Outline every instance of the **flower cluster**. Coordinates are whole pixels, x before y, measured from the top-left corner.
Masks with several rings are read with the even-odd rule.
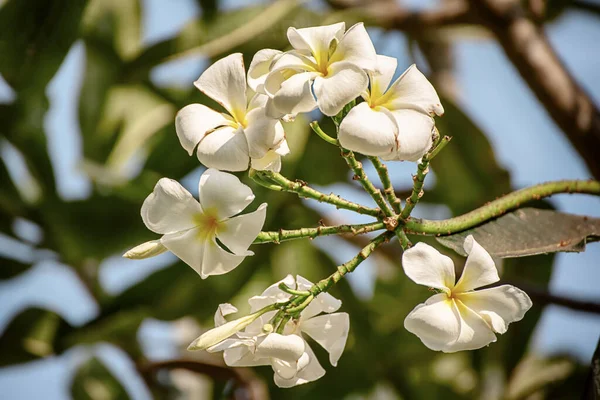
[[[289,276],[269,287],[259,296],[255,296],[249,299],[252,315],[228,322],[224,316],[238,311],[232,304],[221,304],[216,312],[214,320],[216,328],[205,333],[188,346],[190,350],[205,349],[209,352],[224,351],[224,360],[227,365],[236,367],[247,366],[270,365],[274,372],[274,380],[277,386],[286,388],[316,380],[323,376],[325,372],[303,335],[307,335],[324,348],[329,354],[330,363],[335,367],[343,352],[349,331],[349,317],[347,313],[335,313],[341,306],[341,302],[327,293],[321,293],[295,318],[284,324],[279,332],[273,332],[273,327],[270,323],[277,314],[276,310],[270,310],[269,306],[286,303],[292,296],[279,288],[281,284],[299,291],[311,289],[313,284],[301,276]]]
[[[255,199],[252,190],[229,172],[251,170],[280,176],[281,158],[290,152],[282,123],[291,120],[298,114],[318,109],[326,116],[336,117],[338,136],[327,140],[345,149],[388,160],[418,161],[434,151],[434,116],[441,116],[444,111],[436,91],[421,72],[413,65],[391,84],[397,65],[396,59],[377,54],[362,22],[346,29],[344,22],[331,25],[299,29],[289,28],[287,35],[292,49],[286,52],[270,49],[261,50],[253,57],[246,75],[242,54],[233,54],[214,62],[193,85],[224,108],[216,111],[202,104],[190,104],[179,111],[175,122],[177,135],[183,148],[207,167],[199,181],[199,201],[177,182],[166,178],[161,179],[143,204],[141,212],[144,224],[152,231],[162,236],[131,249],[123,256],[135,259],[146,258],[170,251],[195,270],[202,279],[231,271],[253,252],[248,250],[263,228],[267,204],[261,204],[254,212],[238,215]],[[215,315],[215,328],[203,334],[189,346],[190,350],[221,351],[228,366],[271,365],[275,382],[279,387],[290,387],[319,379],[326,373],[305,339],[310,337],[327,351],[332,365],[336,366],[345,346],[349,331],[349,315],[337,312],[342,303],[326,292],[327,286],[313,284],[300,276],[289,276],[269,287],[261,295],[250,298],[251,314],[228,322],[225,317],[238,310],[230,304],[221,304]],[[404,252],[402,263],[408,278],[440,291],[405,317],[405,327],[431,349],[449,352],[480,348],[496,340],[495,333],[504,333],[509,323],[520,320],[531,306],[529,297],[517,288],[507,285],[476,291],[472,290],[499,281],[496,268],[490,256],[471,236],[464,243],[469,256],[462,276],[456,284],[452,261],[430,246],[420,243]],[[339,275],[329,281],[333,284],[368,256],[362,256],[351,268],[338,268]],[[389,211],[388,218],[405,218]]]

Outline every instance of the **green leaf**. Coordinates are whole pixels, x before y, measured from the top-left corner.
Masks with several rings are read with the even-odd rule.
[[[494,220],[474,228],[453,235],[436,238],[441,244],[454,250],[461,255],[467,255],[462,247],[466,237],[471,234],[492,256],[501,257],[517,257],[558,252],[580,252],[584,250],[586,242],[600,240],[600,219],[563,213],[555,211],[530,208],[524,208],[500,217]]]
[[[6,81],[18,92],[23,90],[32,91],[39,91],[44,88],[57,71],[78,34],[80,21],[86,2],[85,0],[48,0],[35,2],[16,0],[9,0],[0,10],[0,72]]]
[[[29,361],[61,352],[62,348],[59,342],[65,333],[71,329],[69,325],[57,314],[53,312],[39,308],[29,308],[18,314],[9,324],[0,337],[0,366],[5,366]]]
[[[71,384],[70,390],[72,398],[76,400],[126,400],[130,398],[125,389],[119,381],[104,365],[99,359],[93,357],[80,365],[75,375]]]

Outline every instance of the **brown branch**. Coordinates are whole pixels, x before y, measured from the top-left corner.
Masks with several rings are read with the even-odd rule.
[[[439,8],[431,10],[415,11],[410,11],[393,1],[330,0],[328,4],[337,9],[352,9],[364,13],[369,17],[375,19],[381,27],[389,29],[395,29],[407,32],[422,32],[436,28],[464,24],[470,24],[474,23],[474,18],[467,4],[462,1],[457,1],[447,2]]]
[[[561,128],[582,156],[593,176],[600,180],[600,113],[589,97],[568,72],[556,54],[539,26],[527,18],[519,2],[507,0],[470,0],[473,11],[477,13],[481,23],[492,31],[502,46],[506,54],[557,125]]]
[[[215,380],[226,381],[233,380],[237,386],[245,389],[244,395],[239,398],[248,399],[268,399],[268,392],[265,384],[254,376],[248,369],[242,368],[233,368],[211,364],[189,359],[175,359],[166,361],[139,363],[138,370],[147,383],[155,374],[161,370],[182,369],[209,376]]]

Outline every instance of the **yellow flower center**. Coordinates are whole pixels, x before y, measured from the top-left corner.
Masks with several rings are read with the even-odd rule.
[[[223,223],[218,220],[216,209],[207,209],[203,213],[199,213],[194,216],[194,220],[196,225],[199,229],[198,233],[199,239],[203,240],[209,237],[214,237],[219,230],[222,231],[225,227]]]

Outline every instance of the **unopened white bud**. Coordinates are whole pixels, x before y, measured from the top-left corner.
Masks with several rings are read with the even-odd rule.
[[[152,240],[139,245],[131,249],[124,254],[123,257],[131,259],[143,259],[153,257],[163,253],[169,250],[158,240]]]

